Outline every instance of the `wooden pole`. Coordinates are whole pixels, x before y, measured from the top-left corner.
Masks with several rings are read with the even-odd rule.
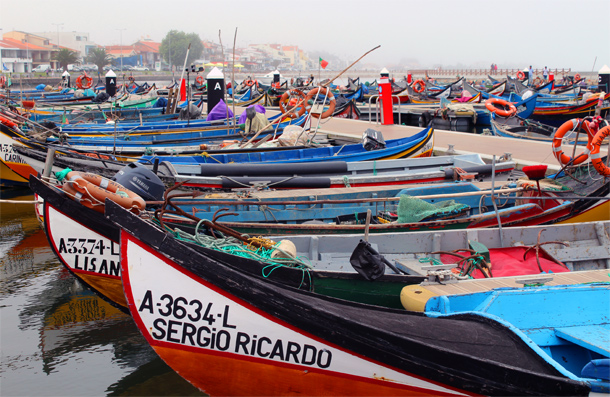
[[[188,58],[190,50],[191,43],[189,43],[184,61],[179,84],[178,87],[178,91],[176,96],[176,100],[172,108],[172,113],[174,113],[177,105],[178,99],[179,101],[181,90],[182,80],[184,77],[184,75]]]

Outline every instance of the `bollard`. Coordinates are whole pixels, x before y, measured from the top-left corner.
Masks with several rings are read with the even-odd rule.
[[[110,70],[106,73],[105,77],[105,81],[106,93],[111,97],[115,96],[116,92],[116,88],[117,84],[116,79],[116,74],[111,70]]]
[[[224,89],[225,91],[224,75],[218,68],[214,67],[210,73],[206,76],[208,90],[207,97],[207,108],[209,113],[221,100],[224,100]]]
[[[389,79],[389,72],[384,68],[381,72],[381,76],[379,84],[379,98],[381,106],[381,125],[389,125],[394,124],[393,108],[392,97],[392,88]]]
[[[605,65],[599,70],[598,75],[598,91],[609,92],[610,92],[610,68],[606,65]]]

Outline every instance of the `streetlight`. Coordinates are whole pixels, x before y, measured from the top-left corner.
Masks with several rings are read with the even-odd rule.
[[[59,26],[63,26],[65,24],[63,23],[52,23],[52,25],[56,25],[57,27],[57,45],[59,48]]]
[[[52,25],[56,25],[57,27],[57,46],[59,52],[60,43],[59,45],[59,26],[63,26],[65,24],[63,23],[52,23]]]
[[[126,30],[126,28],[123,28],[119,29],[114,29],[117,30],[120,32],[120,47],[121,65],[121,72],[123,69],[123,61],[122,44],[122,31],[125,30]]]

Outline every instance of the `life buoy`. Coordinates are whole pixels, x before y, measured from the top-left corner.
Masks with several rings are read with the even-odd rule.
[[[591,154],[590,153],[591,162],[600,175],[607,177],[610,177],[610,168],[604,164],[600,151],[603,140],[609,136],[610,136],[610,126],[606,126],[599,130],[594,137],[591,143],[592,147]]]
[[[305,100],[306,104],[306,110],[310,111],[311,108],[310,101],[313,101],[315,97],[321,95],[326,96],[330,100],[328,109],[321,114],[311,112],[311,115],[316,118],[320,118],[324,119],[330,117],[333,113],[335,109],[336,105],[336,100],[333,93],[325,87],[318,87],[313,89],[308,92]]]
[[[525,75],[523,71],[518,71],[516,75],[519,80],[523,80],[525,79]]]
[[[295,118],[299,117],[304,114],[306,105],[304,102],[306,97],[302,91],[298,89],[292,89],[283,93],[279,101],[279,105],[281,113],[291,118]],[[295,111],[294,107],[299,101],[303,101],[297,111]]]
[[[200,75],[196,77],[196,84],[199,86],[203,86],[205,81],[203,77],[203,76]],[[228,88],[230,88],[229,86]]]
[[[425,89],[425,84],[424,80],[419,79],[414,82],[412,87],[415,92],[420,93],[424,91]]]
[[[576,118],[568,121],[563,124],[555,131],[552,142],[553,153],[555,157],[561,165],[565,165],[569,164],[576,165],[583,163],[589,156],[589,154],[593,148],[592,143],[595,136],[594,132],[590,127],[588,121]],[[585,151],[574,159],[573,159],[564,153],[562,147],[562,142],[566,133],[577,128],[582,128],[587,134],[588,142]]]
[[[140,196],[116,182],[110,180],[96,174],[71,171],[66,176],[66,180],[61,188],[71,196],[71,198],[85,206],[98,212],[104,213],[104,209],[105,199],[108,198],[125,208],[137,214],[145,208],[146,203]]]
[[[249,79],[250,80],[245,80],[243,84],[249,87],[253,86],[254,85],[258,87],[258,82],[257,80],[253,80]]]
[[[85,74],[78,76],[75,83],[78,88],[83,89],[88,89],[92,87],[93,83],[93,78],[87,75],[88,74]]]
[[[486,108],[491,112],[503,117],[510,117],[516,114],[517,110],[513,103],[499,98],[489,98],[485,103]]]
[[[574,77],[575,81],[579,80],[581,78],[580,74],[577,73]]]

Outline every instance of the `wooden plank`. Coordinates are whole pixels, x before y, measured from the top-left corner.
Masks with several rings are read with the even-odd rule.
[[[427,285],[425,288],[437,295],[454,295],[490,291],[496,288],[501,288],[505,287],[514,288],[521,287],[515,280],[527,277],[525,276],[517,276],[513,277],[502,277],[485,279],[465,280],[453,284],[441,285]],[[572,285],[584,283],[599,282],[609,282],[608,269],[595,270],[574,272],[556,273],[552,274],[553,280],[545,284],[546,286],[563,285]]]
[[[602,325],[597,325],[577,326],[557,328],[555,330],[556,335],[561,338],[596,352],[604,356],[608,356],[610,352],[610,325],[606,324]]]

